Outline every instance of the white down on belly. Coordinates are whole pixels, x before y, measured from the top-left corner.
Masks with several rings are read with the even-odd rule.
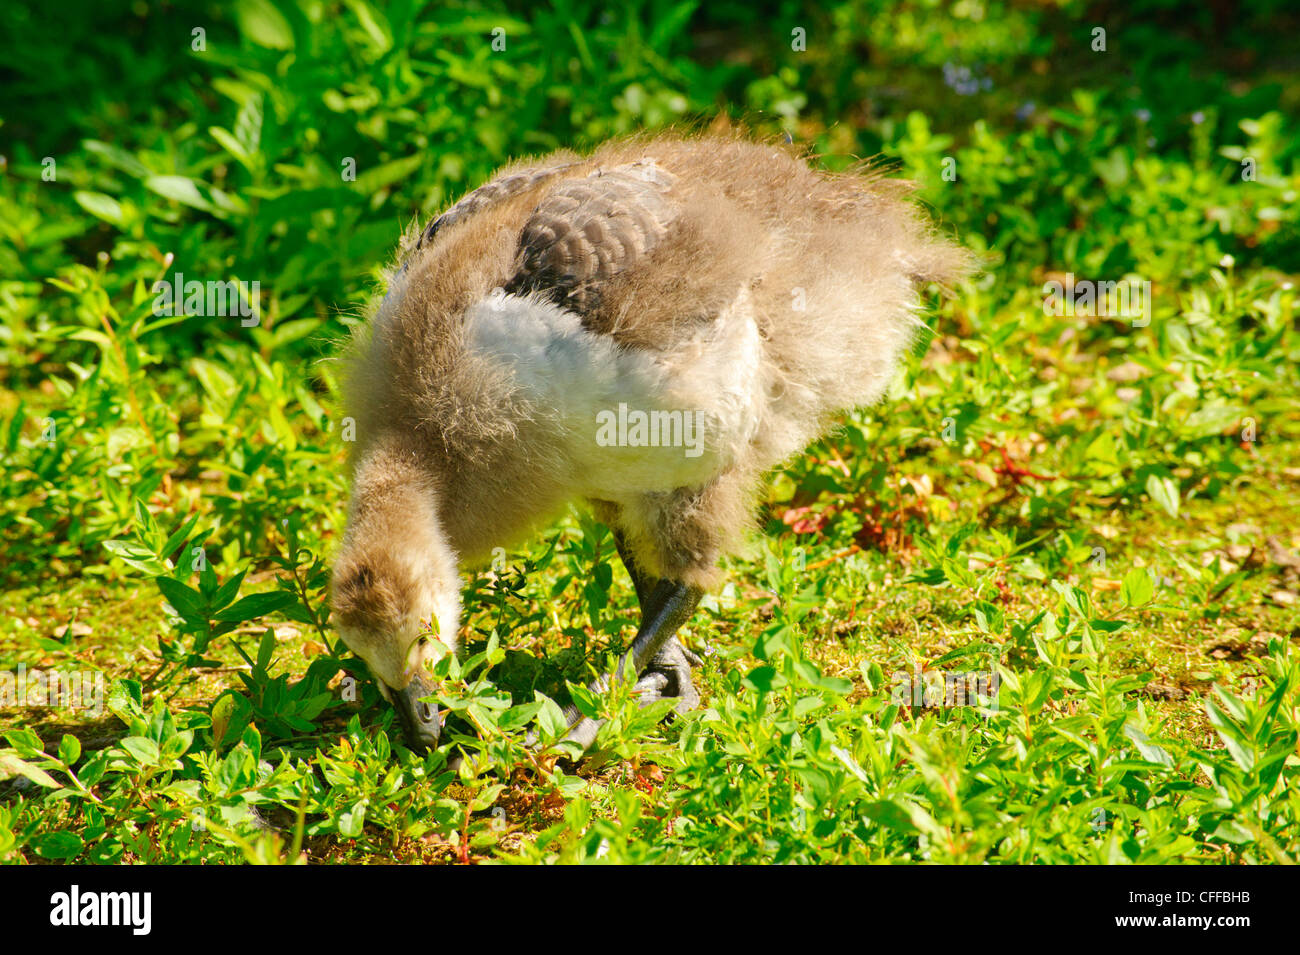
[[[724,470],[756,433],[766,393],[761,374],[761,344],[746,291],[692,339],[673,344],[671,353],[617,345],[612,337],[586,330],[575,313],[529,296],[506,295],[499,290],[466,310],[465,349],[508,367],[516,385],[533,402],[551,414],[569,452],[575,494],[617,500],[639,494],[700,485]]]

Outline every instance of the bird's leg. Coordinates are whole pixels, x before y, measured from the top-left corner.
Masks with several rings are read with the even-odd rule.
[[[659,579],[644,572],[633,556],[621,531],[615,528],[612,533],[617,551],[631,579],[638,598],[639,605],[644,609],[647,601]]]
[[[594,692],[604,693],[615,683],[625,679],[642,677],[635,685],[644,702],[675,695],[664,691],[689,687],[694,700],[683,697],[682,702],[698,702],[698,695],[690,681],[689,662],[681,645],[673,641],[676,631],[690,618],[702,595],[701,589],[661,578],[655,585],[642,609],[642,622],[632,645],[613,672],[594,681],[589,688]],[[586,750],[595,740],[601,722],[587,718],[577,718],[566,739],[577,742]],[[682,654],[672,661],[670,672],[650,670],[651,664],[657,660],[672,640]]]
[[[702,660],[678,641],[675,632],[649,662],[635,689],[646,697],[646,703],[655,699],[672,697],[678,699],[678,712],[684,712],[698,707],[699,695],[691,680],[690,668],[702,666]],[[644,572],[634,557],[621,531],[615,526],[612,531],[617,550],[633,583],[644,618],[649,611],[648,603],[660,579]]]

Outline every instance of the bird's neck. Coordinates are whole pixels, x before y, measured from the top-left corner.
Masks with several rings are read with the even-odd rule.
[[[453,650],[459,623],[459,580],[456,554],[448,544],[438,516],[438,489],[416,449],[397,439],[384,439],[367,446],[355,457],[352,500],[344,540],[334,567],[334,607],[339,628],[350,646],[376,668],[368,653],[353,644],[382,643],[384,659],[377,664],[384,669],[411,665],[410,645],[432,626],[437,639]]]

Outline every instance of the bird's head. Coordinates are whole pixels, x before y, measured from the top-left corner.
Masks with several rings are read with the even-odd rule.
[[[384,697],[394,705],[409,745],[420,752],[436,746],[442,726],[435,705],[421,701],[435,690],[424,664],[434,654],[433,639],[454,651],[460,612],[459,583],[455,558],[442,536],[428,489],[388,469],[363,469],[357,474],[347,532],[333,571],[332,590],[333,620],[344,643],[366,662]]]

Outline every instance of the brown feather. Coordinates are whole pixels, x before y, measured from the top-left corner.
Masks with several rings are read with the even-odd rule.
[[[675,179],[649,162],[637,162],[605,170],[601,168],[584,178],[563,181],[542,201],[525,224],[520,237],[515,274],[504,288],[510,294],[539,293],[586,318],[599,310],[602,287],[641,262],[666,238],[678,210],[665,198]]]

